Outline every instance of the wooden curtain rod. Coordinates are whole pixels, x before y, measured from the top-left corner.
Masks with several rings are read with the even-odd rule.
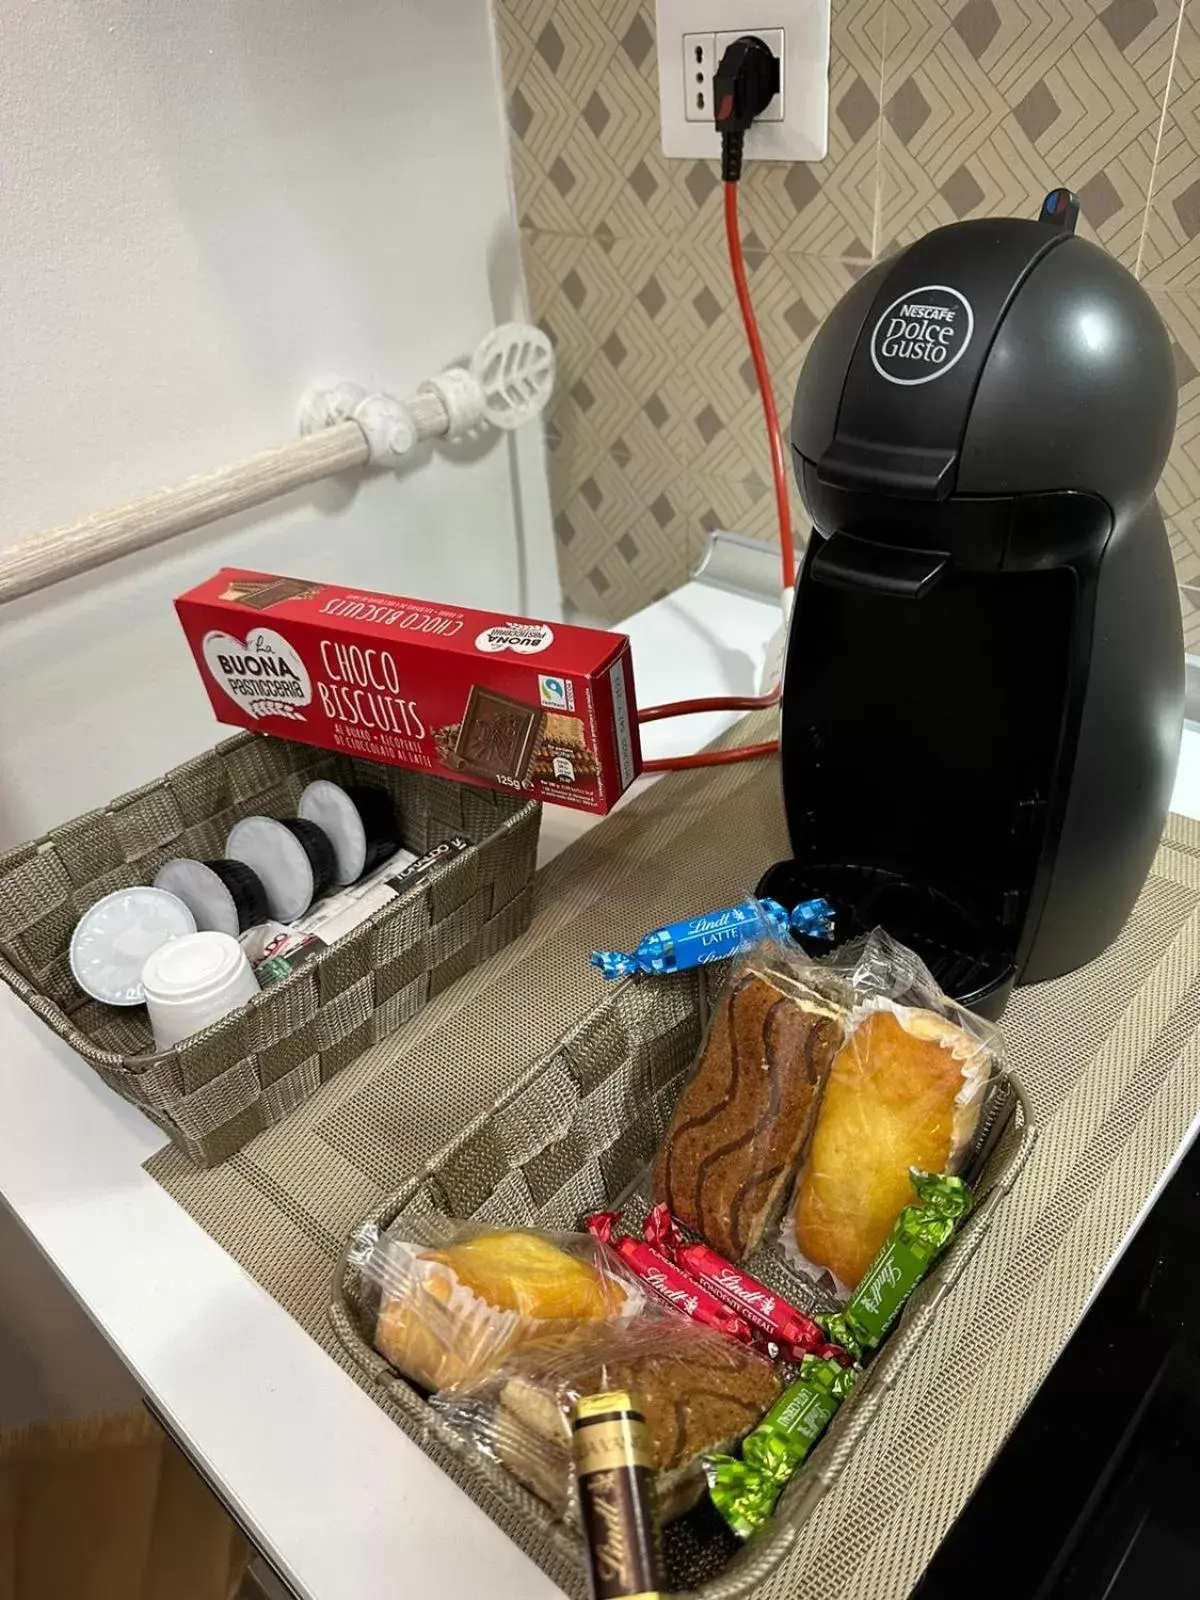
[[[394,466],[421,441],[441,437],[460,438],[486,424],[505,430],[519,426],[545,407],[554,386],[554,353],[546,334],[524,323],[506,323],[493,330],[478,346],[468,367],[445,369],[405,401],[348,384],[310,394],[302,407],[301,437],[277,448],[24,539],[0,551],[0,606],[181,534],[287,494],[303,486],[352,469]]]
[[[0,552],[0,604],[7,603],[224,517],[230,516],[332,475],[366,465],[371,456],[368,441],[358,422],[345,421],[217,470],[191,478],[174,487],[155,490],[126,503],[18,541]]]

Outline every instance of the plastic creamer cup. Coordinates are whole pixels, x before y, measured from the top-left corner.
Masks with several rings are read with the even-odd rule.
[[[141,978],[157,1049],[167,1049],[241,1007],[261,990],[243,949],[229,934],[206,930],[175,939],[155,950],[147,960]]]

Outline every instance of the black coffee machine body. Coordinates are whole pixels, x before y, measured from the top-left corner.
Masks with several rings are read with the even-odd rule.
[[[770,870],[760,888],[787,902],[822,893],[835,902],[841,939],[879,924],[921,952],[950,994],[996,1016],[1017,984],[1057,977],[1096,957],[1118,934],[1146,877],[1168,807],[1183,721],[1183,651],[1176,581],[1155,488],[1173,437],[1177,388],[1168,336],[1147,294],[1105,251],[1073,235],[1073,198],[1056,190],[1038,220],[979,220],[939,229],[867,273],[836,307],[816,337],[798,385],[792,428],[794,465],[813,529],[796,594],[785,670],[781,733],[784,796],[794,859]]]

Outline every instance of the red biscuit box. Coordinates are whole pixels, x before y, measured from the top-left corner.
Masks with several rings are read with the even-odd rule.
[[[621,634],[225,568],[216,577],[177,599],[176,607],[219,721],[415,770],[423,770],[598,813],[608,812],[642,769],[629,641]]]

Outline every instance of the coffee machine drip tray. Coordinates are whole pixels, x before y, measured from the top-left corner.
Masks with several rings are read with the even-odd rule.
[[[910,883],[902,874],[879,867],[847,863],[821,864],[787,860],[770,867],[758,884],[756,894],[775,899],[789,909],[809,898],[823,896],[834,908],[837,945],[881,927],[915,951],[925,962],[943,990],[962,1005],[985,1016],[997,1019],[1006,1007],[1016,972],[1011,952],[994,949],[995,934],[986,923],[939,890]],[[800,939],[801,946],[813,957],[828,953],[822,942]]]

